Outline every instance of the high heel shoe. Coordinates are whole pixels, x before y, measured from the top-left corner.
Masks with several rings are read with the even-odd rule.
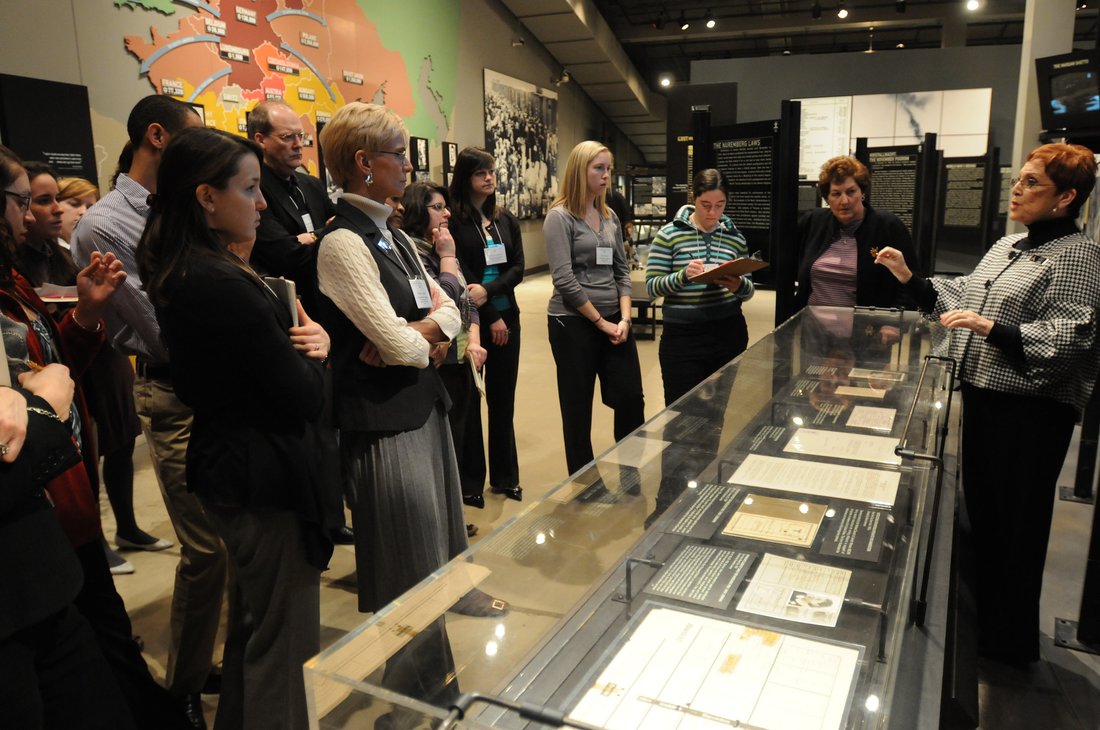
[[[522,501],[522,495],[523,491],[521,486],[517,486],[513,487],[491,487],[492,493],[503,495],[508,498],[517,501]]]
[[[464,504],[478,509],[484,509],[485,504],[483,495],[480,494],[476,495],[464,495],[462,498]]]

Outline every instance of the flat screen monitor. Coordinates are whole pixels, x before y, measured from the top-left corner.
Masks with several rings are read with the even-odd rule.
[[[1100,129],[1100,67],[1095,51],[1079,51],[1052,57],[1036,59],[1036,66],[1043,125],[1047,131],[1059,130]]]

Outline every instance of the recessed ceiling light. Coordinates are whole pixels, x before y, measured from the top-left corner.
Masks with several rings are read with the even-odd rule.
[[[666,88],[670,86],[672,81],[670,76],[665,75],[660,77],[659,82],[660,86]]]
[[[979,0],[967,0],[966,5],[966,9],[970,11],[976,11],[980,6]]]

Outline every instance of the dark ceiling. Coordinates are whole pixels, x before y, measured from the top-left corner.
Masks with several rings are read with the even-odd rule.
[[[969,11],[964,0],[662,0],[500,0],[525,27],[620,130],[630,138],[650,165],[662,165],[666,157],[667,101],[660,85],[661,76],[669,75],[673,84],[690,81],[692,61],[792,54],[817,54],[866,51],[901,53],[914,49],[1022,43],[1027,0],[977,0],[978,9]],[[1076,48],[1095,48],[1099,0],[1035,0],[1037,10],[1058,3],[1078,3],[1074,36]],[[849,12],[843,20],[836,14],[841,5]],[[707,29],[705,19],[713,17],[715,27]]]
[[[966,11],[964,0],[846,0],[819,0],[821,19],[813,19],[814,0],[715,0],[670,2],[651,0],[592,0],[646,83],[656,91],[660,74],[670,74],[675,81],[688,81],[691,62],[696,60],[792,54],[812,54],[874,50],[895,50],[900,43],[906,48],[935,48],[947,45],[1021,44],[1024,25],[1025,0],[981,0],[978,11]],[[1097,38],[1097,0],[1086,1],[1087,8],[1078,14],[1074,42],[1089,43]],[[839,4],[850,12],[844,21],[836,17]],[[707,16],[716,20],[713,30],[704,27]],[[679,29],[683,19],[691,24],[686,31]],[[1070,0],[1041,0],[1045,2],[1065,2]]]

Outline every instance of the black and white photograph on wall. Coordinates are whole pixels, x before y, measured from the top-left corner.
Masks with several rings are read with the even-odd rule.
[[[413,168],[413,180],[418,181],[430,181],[429,140],[426,138],[416,137],[410,137],[409,152],[409,158]]]
[[[449,142],[442,142],[443,156],[443,178],[444,186],[450,187],[453,177],[453,171],[457,160],[458,148],[457,143]]]
[[[485,68],[485,91],[486,149],[496,158],[497,180],[497,201],[520,218],[539,218],[544,216],[557,192],[557,93]]]
[[[1097,181],[1094,186],[1094,190],[1082,212],[1080,222],[1084,230],[1092,240],[1096,241],[1100,231],[1100,197],[1100,173],[1098,173]],[[1100,155],[1094,155],[1099,166],[1100,164]]]

